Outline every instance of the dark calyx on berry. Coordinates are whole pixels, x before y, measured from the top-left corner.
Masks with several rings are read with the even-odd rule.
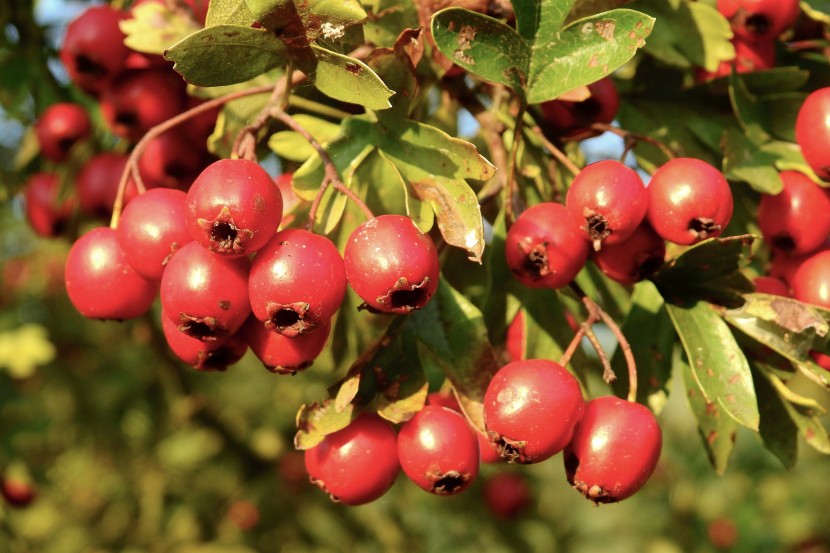
[[[428,476],[434,481],[432,492],[439,495],[450,495],[456,492],[460,488],[464,487],[470,479],[470,475],[466,473],[462,473],[453,470],[445,473],[432,474]]]

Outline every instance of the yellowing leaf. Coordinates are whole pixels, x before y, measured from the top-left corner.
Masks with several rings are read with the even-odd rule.
[[[0,367],[5,368],[11,377],[21,379],[31,377],[35,372],[37,366],[45,364],[54,360],[56,352],[54,345],[49,341],[47,331],[43,326],[35,324],[25,324],[14,330],[0,333]]]

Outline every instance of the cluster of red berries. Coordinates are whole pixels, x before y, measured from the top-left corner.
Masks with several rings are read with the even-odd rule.
[[[135,52],[124,44],[125,36],[118,24],[131,17],[131,12],[122,11],[105,4],[88,8],[69,24],[60,51],[60,57],[73,84],[96,99],[107,128],[114,135],[129,142],[136,142],[151,128],[199,104],[201,100],[188,95],[185,82],[161,56]],[[71,175],[74,195],[61,191],[60,180],[56,171],[45,170],[32,176],[24,188],[27,217],[36,233],[48,237],[61,235],[77,207],[83,215],[104,219],[110,216],[117,191],[117,185],[127,163],[127,155],[121,152],[102,151],[92,155],[75,150],[74,159],[82,162],[76,174]],[[182,125],[162,133],[149,142],[138,164],[139,172],[146,188],[177,188],[185,190],[212,159],[205,145],[215,125],[219,110],[207,110]],[[66,161],[77,144],[91,141],[93,129],[89,115],[83,105],[67,102],[50,105],[41,115],[34,126],[41,157],[57,165]],[[203,23],[207,2],[194,2],[190,15]],[[135,183],[130,182],[126,194],[127,201],[136,195]],[[167,3],[156,0],[133,2],[132,10],[142,3],[157,2],[167,9]]]
[[[735,50],[735,58],[721,63],[715,72],[711,73],[701,71],[698,76],[703,80],[730,75],[733,68],[739,73],[743,73],[772,68],[776,66],[776,49],[778,37],[795,24],[801,11],[798,0],[717,0],[717,8],[723,16],[729,20],[733,35],[731,41]]]
[[[128,202],[115,229],[101,226],[86,233],[73,244],[66,262],[65,281],[70,300],[80,313],[89,318],[125,320],[147,313],[158,294],[161,301],[162,324],[169,346],[183,361],[200,369],[221,370],[239,359],[249,346],[266,367],[279,373],[293,373],[308,366],[324,347],[331,329],[331,320],[344,299],[348,282],[369,308],[379,312],[405,313],[424,306],[438,288],[439,262],[434,243],[405,216],[383,215],[366,221],[353,232],[342,256],[330,239],[300,228],[279,229],[284,204],[279,187],[263,168],[253,162],[241,159],[215,161],[200,174],[188,191],[154,188]]]
[[[484,421],[486,434],[477,431],[466,419],[452,396],[440,393],[430,394],[427,404],[411,419],[401,424],[398,432],[376,414],[363,412],[344,429],[328,435],[319,444],[305,451],[305,465],[312,481],[336,500],[349,505],[358,505],[378,499],[391,488],[401,470],[418,487],[437,495],[453,495],[465,491],[478,476],[480,463],[506,461],[527,464],[544,461],[562,451],[568,481],[587,498],[597,503],[617,502],[629,497],[642,488],[656,467],[662,445],[662,432],[652,412],[643,405],[608,396],[585,402],[578,382],[563,366],[551,361],[535,359],[511,362],[498,371],[488,386],[484,399]]]
[[[681,245],[691,245],[703,239],[720,235],[730,220],[733,209],[733,197],[728,183],[720,171],[703,161],[691,158],[675,158],[655,171],[647,187],[638,173],[618,161],[608,160],[588,165],[577,175],[568,191],[565,204],[545,202],[534,205],[520,215],[507,233],[505,249],[507,264],[518,280],[529,287],[558,289],[570,283],[590,257],[607,276],[624,284],[632,284],[648,276],[664,262],[666,240]]]

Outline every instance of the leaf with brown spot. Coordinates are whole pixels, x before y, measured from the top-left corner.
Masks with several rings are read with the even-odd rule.
[[[294,439],[295,448],[299,450],[308,449],[318,444],[328,435],[346,427],[357,415],[351,404],[341,411],[334,408],[334,400],[328,399],[320,403],[315,402],[309,405],[303,404],[298,411],[296,418],[296,424],[297,432]]]

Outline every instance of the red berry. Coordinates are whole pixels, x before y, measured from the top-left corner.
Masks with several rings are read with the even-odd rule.
[[[721,234],[731,218],[733,210],[733,197],[728,183],[721,172],[706,162],[692,158],[678,158],[671,160],[655,171],[647,188],[649,199],[647,215],[648,221],[656,232],[665,239],[679,245],[689,245]]]
[[[344,252],[345,270],[349,285],[364,301],[368,307],[380,312],[395,313],[407,313],[425,306],[437,289],[439,276],[439,262],[436,248],[431,238],[421,232],[411,219],[402,215],[388,214],[370,219],[356,228],[350,236]]]
[[[403,470],[412,482],[426,491],[440,495],[453,495],[461,492],[470,486],[477,476],[480,462],[477,437],[464,416],[453,410],[437,405],[425,405],[414,417],[402,424],[398,438],[398,456]]]
[[[489,384],[484,397],[484,421],[490,440],[497,446],[503,458],[525,464],[540,462],[556,454],[567,445],[582,414],[584,402],[579,384],[574,376],[557,362],[539,359],[510,362],[499,370]]]
[[[516,315],[509,325],[507,330],[506,337],[505,348],[507,355],[509,361],[516,361],[526,359],[525,348],[526,350],[526,325],[524,312],[520,310]]]
[[[118,24],[126,15],[122,12],[105,4],[87,8],[83,13],[69,23],[61,48],[60,57],[73,83],[83,90],[94,95],[101,91],[123,68],[130,51],[124,43],[125,36]]]
[[[346,292],[346,274],[342,258],[334,244],[327,238],[303,229],[285,229],[276,234],[268,244],[258,252],[253,261],[249,283],[249,294],[254,315],[265,323],[265,327],[290,337],[309,332],[327,323],[340,307]]]
[[[111,152],[102,152],[92,157],[82,166],[75,179],[75,188],[81,210],[89,216],[107,220],[111,217],[113,206],[117,196],[119,183],[127,163],[128,155]],[[138,194],[134,181],[130,178],[125,192],[124,205]]]
[[[717,0],[717,7],[723,16],[730,20],[731,26],[736,36],[749,41],[768,41],[773,40],[794,24],[800,12],[798,0]]]
[[[137,141],[151,128],[181,113],[185,106],[186,84],[178,75],[166,68],[151,68],[126,71],[119,75],[104,92],[101,99],[101,110],[105,120],[114,134],[132,141]]]
[[[238,332],[250,313],[250,306],[247,283],[250,261],[246,258],[224,258],[213,254],[194,242],[189,242],[177,250],[170,259],[164,271],[160,287],[162,308],[181,331],[193,337],[207,341],[224,338]]]
[[[794,171],[782,171],[780,175],[783,182],[783,190],[777,195],[761,194],[757,216],[758,225],[766,242],[772,247],[789,255],[798,255],[811,252],[819,248],[830,234],[830,194],[802,173]]]
[[[594,249],[599,251],[602,246],[617,244],[623,241],[633,234],[645,216],[648,205],[648,198],[645,186],[636,172],[618,161],[606,160],[587,165],[575,178],[567,193],[566,205],[576,223],[594,245]]]
[[[75,203],[71,197],[62,200],[58,197],[60,190],[60,182],[57,174],[41,172],[33,174],[26,183],[23,192],[23,196],[25,200],[25,211],[28,222],[37,235],[49,238],[61,235],[66,228],[74,210]]]
[[[117,231],[119,242],[131,266],[140,274],[149,280],[160,281],[168,261],[176,250],[192,240],[184,218],[186,194],[184,191],[160,188],[150,190],[132,200],[123,210]]]
[[[162,329],[169,348],[181,361],[200,371],[225,371],[227,367],[239,361],[248,349],[247,342],[240,332],[216,341],[203,341],[192,337],[179,330],[176,324],[167,314],[162,311],[161,316]]]
[[[204,148],[194,147],[193,141],[185,131],[188,127],[178,127],[167,131],[150,140],[138,161],[139,172],[146,188],[174,188],[184,190],[188,189],[206,166],[207,153]]]
[[[43,157],[54,162],[61,162],[66,159],[71,149],[75,144],[89,136],[91,132],[91,122],[85,109],[81,105],[70,103],[58,103],[50,106],[43,112],[34,127],[40,148],[40,152]]]
[[[327,321],[323,323],[313,332],[309,332],[290,337],[272,331],[264,326],[254,317],[250,317],[240,332],[245,338],[251,350],[269,371],[279,374],[294,374],[309,367],[325,347],[331,331],[331,323]]]
[[[589,254],[590,246],[583,233],[574,223],[567,208],[563,205],[551,202],[544,202],[529,208],[520,215],[508,231],[505,243],[505,254],[507,263],[516,278],[527,287],[557,289],[565,286],[572,281],[585,264]]]
[[[478,439],[480,458],[482,463],[492,464],[502,462],[503,460],[496,448],[483,433],[477,430],[470,424]],[[429,405],[436,405],[448,408],[463,414],[460,406],[454,395],[450,392],[433,392],[428,395],[426,403]]]
[[[543,118],[545,129],[562,138],[576,140],[586,138],[599,133],[590,129],[592,124],[597,123],[610,124],[616,117],[620,102],[616,87],[611,77],[605,77],[587,86],[591,96],[582,101],[554,100],[541,103],[539,108]]]
[[[826,308],[830,308],[830,250],[825,250],[811,256],[802,263],[795,272],[791,284],[793,291],[793,297],[799,301],[820,306]]]
[[[501,472],[494,474],[485,480],[483,490],[485,503],[492,514],[502,520],[512,520],[518,518],[528,510],[532,503],[533,494],[525,476],[517,472]]]
[[[756,276],[753,280],[756,292],[761,293],[786,297],[792,297],[789,286],[782,280],[778,278],[769,276]]]
[[[234,257],[247,255],[265,246],[273,237],[279,225],[282,214],[282,197],[274,181],[263,168],[254,162],[243,159],[222,159],[211,164],[199,175],[188,192],[187,203],[187,221],[194,239],[203,246],[216,254]]]
[[[830,371],[830,355],[813,350],[812,349],[809,353],[811,357],[819,366],[828,371]]]
[[[666,252],[665,241],[644,221],[630,237],[621,243],[603,247],[600,251],[594,252],[592,259],[604,274],[613,280],[626,285],[632,285],[652,275],[664,262]]]
[[[18,508],[25,508],[33,502],[37,495],[36,489],[30,482],[15,478],[7,477],[0,482],[0,494],[11,507]]]
[[[731,41],[735,49],[735,57],[730,60],[722,61],[714,73],[702,72],[698,77],[703,80],[731,75],[733,66],[738,73],[745,73],[768,69],[776,67],[776,44],[772,40],[756,42],[743,40],[735,36]]]
[[[653,472],[659,459],[662,443],[662,432],[652,412],[643,405],[610,396],[604,396],[589,401],[572,439],[565,451],[564,460],[568,481],[587,498],[597,503],[610,503],[620,501],[632,495],[642,488]]]
[[[65,280],[67,292],[74,307],[84,316],[89,318],[122,320],[135,318],[147,312],[153,303],[158,289],[157,285],[141,277],[129,264],[118,243],[116,231],[108,227],[97,227],[82,235],[71,247],[65,264]]]
[[[376,500],[387,492],[395,482],[400,470],[397,452],[397,437],[393,428],[376,414],[362,413],[346,427],[325,437],[321,443],[305,451],[305,465],[312,482],[328,493],[333,500],[349,505],[360,505]]]
[[[830,143],[830,86],[816,90],[809,94],[801,106],[796,119],[795,136],[797,141],[808,164],[822,180],[830,181],[830,150],[825,146]]]

